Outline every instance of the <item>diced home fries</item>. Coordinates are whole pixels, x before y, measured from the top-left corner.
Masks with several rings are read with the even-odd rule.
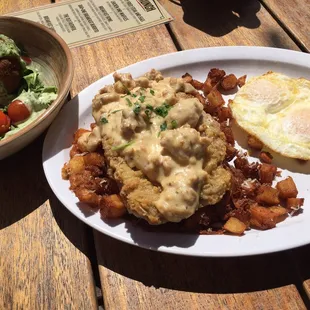
[[[285,220],[288,216],[296,214],[304,204],[304,198],[297,198],[298,191],[293,179],[289,177],[274,184],[275,178],[281,175],[276,166],[272,165],[273,156],[269,152],[263,151],[264,145],[256,137],[248,135],[247,140],[248,146],[252,149],[260,151],[259,156],[260,162],[249,163],[247,155],[239,152],[235,147],[235,140],[232,129],[232,114],[229,106],[225,105],[222,94],[228,91],[235,90],[246,83],[246,75],[237,78],[234,74],[228,74],[223,70],[214,67],[208,74],[204,82],[196,81],[188,72],[182,76],[183,81],[192,85],[195,89],[192,96],[197,98],[202,105],[204,112],[209,114],[219,123],[226,145],[226,156],[222,167],[231,174],[231,187],[219,202],[199,208],[193,215],[177,223],[159,225],[157,229],[164,229],[168,225],[176,231],[203,234],[221,234],[226,233],[240,236],[244,234],[246,230],[253,228],[262,230],[274,228],[276,224]],[[97,127],[97,123],[92,123],[90,130],[80,128],[74,134],[69,163],[65,164],[62,170],[62,178],[70,181],[70,188],[81,202],[85,203],[94,208],[99,210],[103,220],[124,217],[134,220],[134,216],[128,214],[128,209],[121,193],[122,189],[119,183],[114,179],[106,157],[101,145],[92,151],[87,150],[81,140]],[[117,86],[120,91],[131,92],[119,80]],[[174,129],[176,122],[172,121],[169,129]],[[101,95],[111,86],[107,86],[100,91]],[[169,113],[170,106],[166,106],[165,113]],[[161,127],[162,132],[167,129],[167,122],[165,126]],[[147,76],[154,75],[157,71],[153,70]],[[139,112],[137,106],[135,113]],[[120,111],[116,109],[113,113]],[[105,118],[103,121],[108,122]]]

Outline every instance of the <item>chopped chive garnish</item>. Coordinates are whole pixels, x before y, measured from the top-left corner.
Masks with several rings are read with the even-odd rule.
[[[150,89],[150,92],[154,97],[155,93],[153,89]]]
[[[143,95],[139,97],[138,99],[142,104],[145,100],[145,95],[144,97]]]
[[[152,113],[154,109],[153,106],[152,107],[149,103],[148,105],[147,103],[145,113],[150,120],[150,118]]]
[[[159,136],[161,132],[167,130],[167,122],[166,121],[160,125],[160,132],[158,133],[158,137]]]
[[[102,122],[100,123],[107,124],[108,123],[108,119],[104,117],[102,117],[100,121]]]
[[[174,129],[178,127],[178,124],[176,120],[172,120],[171,125],[172,129]]]
[[[140,113],[141,109],[141,108],[140,104],[135,104],[135,106],[133,110],[133,111],[136,115]]]
[[[123,110],[121,109],[117,109],[119,110],[115,110],[110,113],[114,114],[118,112]]]
[[[129,98],[125,98],[125,99],[127,102],[128,106],[132,107],[131,106],[133,105],[130,99]]]
[[[164,118],[168,115],[168,113],[171,108],[171,106],[165,102],[160,106],[155,108],[155,110],[154,110],[156,114]]]
[[[133,144],[134,142],[134,140],[132,140],[126,143],[122,144],[121,144],[117,146],[112,147],[112,150],[115,151],[121,150],[124,149],[129,146]]]
[[[138,96],[135,94],[131,94],[132,97],[136,98]]]
[[[164,123],[160,125],[160,129],[161,131],[165,131],[167,128],[167,122],[165,121]]]

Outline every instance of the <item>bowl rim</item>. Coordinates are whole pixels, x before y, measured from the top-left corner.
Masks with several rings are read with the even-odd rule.
[[[64,74],[64,81],[62,89],[59,93],[57,97],[46,110],[46,111],[29,124],[11,136],[3,140],[0,140],[0,148],[19,138],[30,131],[37,126],[45,119],[57,109],[60,103],[65,101],[67,97],[70,90],[73,78],[74,73],[73,64],[73,60],[71,52],[66,42],[55,32],[51,30],[47,27],[39,23],[35,22],[22,18],[10,16],[0,16],[0,21],[2,20],[11,21],[15,23],[27,24],[34,28],[38,28],[45,32],[59,43],[61,47],[64,51],[67,63],[67,68]]]

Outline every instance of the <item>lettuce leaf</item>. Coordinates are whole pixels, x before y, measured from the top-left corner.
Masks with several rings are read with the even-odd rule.
[[[58,90],[57,87],[53,86],[44,86],[44,85],[41,80],[37,71],[27,68],[25,69],[23,78],[22,83],[18,92],[18,96],[19,95],[24,91],[31,92],[38,94],[45,93],[54,93],[56,94]]]
[[[28,89],[26,90],[31,91],[37,93],[42,92],[44,88],[44,86],[40,79],[39,80],[39,75],[38,73],[34,71],[29,69],[29,71],[33,71],[27,75],[26,75],[22,78],[26,81]]]

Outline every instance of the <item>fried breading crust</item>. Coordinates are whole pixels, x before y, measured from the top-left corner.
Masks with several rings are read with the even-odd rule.
[[[118,183],[122,184],[120,194],[124,201],[129,212],[138,217],[143,218],[153,225],[163,224],[166,220],[155,206],[154,202],[158,200],[161,191],[161,187],[155,185],[147,179],[141,171],[136,171],[129,167],[124,159],[111,149],[114,145],[112,140],[105,136],[102,140],[102,146],[105,151],[105,158],[107,159],[110,169],[109,173]],[[231,176],[230,172],[223,168],[221,164],[225,157],[226,151],[224,134],[220,131],[218,123],[209,115],[205,114],[201,121],[198,125],[201,135],[205,135],[211,138],[211,142],[205,152],[209,155],[204,168],[209,174],[207,183],[203,186],[201,194],[201,200],[203,206],[217,203],[231,187]]]
[[[120,194],[124,201],[129,212],[139,217],[145,218],[149,223],[154,225],[166,222],[153,203],[159,199],[160,191],[160,187],[154,185],[145,177],[141,171],[135,171],[129,167],[123,158],[118,156],[116,152],[112,150],[113,141],[105,137],[102,141],[102,144],[105,151],[105,156],[109,163],[111,169],[109,172],[116,181],[122,184]]]

